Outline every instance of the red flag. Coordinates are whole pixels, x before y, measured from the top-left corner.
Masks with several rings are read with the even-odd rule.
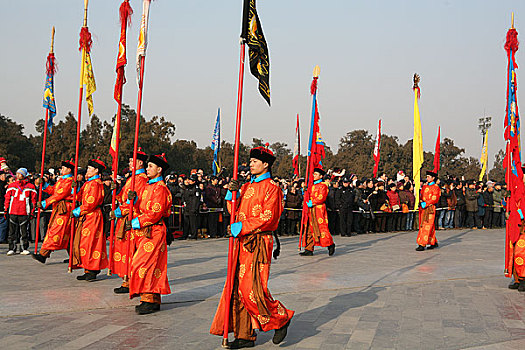
[[[434,167],[433,171],[434,173],[438,173],[440,168],[440,126],[438,129],[438,134],[435,147],[434,162]]]
[[[299,116],[297,113],[296,134],[296,139],[294,147],[293,157],[292,164],[293,162],[294,174],[297,178],[298,177],[300,176],[299,169],[299,165],[300,145],[300,137],[299,120]]]
[[[127,83],[124,74],[124,69],[127,63],[126,46],[127,27],[131,25],[131,16],[133,12],[128,0],[124,0],[121,5],[119,11],[120,15],[121,33],[120,37],[116,68],[117,77],[114,89],[114,98],[121,109],[122,98],[121,93],[123,84]],[[117,144],[117,129],[120,123],[115,120],[111,141],[110,149],[110,153],[113,158],[114,163],[118,157]]]
[[[381,134],[381,120],[379,120],[377,132],[376,141],[374,149],[373,157],[375,163],[373,173],[373,177],[376,178],[377,176],[378,169],[380,157]]]
[[[316,100],[315,109],[314,126],[314,130],[313,137],[314,137],[311,149],[311,153],[312,163],[310,171],[312,174],[314,168],[322,168],[322,160],[325,156],[325,151],[324,146],[325,144],[322,138],[319,125],[319,120],[320,118],[318,110],[318,103]]]

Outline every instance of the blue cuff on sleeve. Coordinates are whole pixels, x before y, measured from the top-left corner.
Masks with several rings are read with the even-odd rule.
[[[42,202],[41,200],[42,209],[45,209],[46,207],[46,202],[44,199]]]
[[[234,237],[237,237],[240,233],[242,229],[242,222],[236,222],[232,224],[231,225],[231,232]]]
[[[121,218],[123,217],[120,207],[117,207],[114,212],[115,213],[115,217],[117,218]]]
[[[72,211],[73,215],[77,218],[79,217],[81,212],[81,208],[79,207],[76,208]]]
[[[521,209],[518,209],[517,211],[520,216],[520,217],[523,221],[524,217],[523,213]]]
[[[141,228],[140,225],[140,220],[139,222],[138,218],[134,218],[131,222],[132,229],[137,230]]]
[[[310,208],[314,207],[313,206],[313,204],[312,200],[310,200],[307,202],[307,206]]]
[[[48,187],[49,187],[49,184],[46,182],[44,182],[42,186],[43,191],[44,190]]]
[[[426,202],[421,202],[421,207],[424,208],[426,207]]]

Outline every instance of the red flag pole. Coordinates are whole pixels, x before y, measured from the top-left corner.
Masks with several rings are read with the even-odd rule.
[[[116,183],[116,178],[117,178],[119,162],[120,130],[121,125],[122,103],[123,86],[124,80],[119,79],[120,75],[120,70],[122,70],[122,77],[124,73],[124,67],[119,67],[120,47],[122,40],[122,36],[119,40],[119,54],[117,58],[117,66],[118,98],[117,102],[118,106],[116,118],[115,122],[116,126],[115,143],[114,158],[112,170],[112,177],[113,183]],[[124,29],[124,35],[125,33],[126,27],[130,22],[130,18],[132,11],[128,1],[126,0],[120,7],[119,12],[121,23],[121,37]],[[115,219],[112,218],[110,226],[110,252],[109,256],[110,262],[110,267],[108,271],[109,277],[114,269],[114,261],[113,257],[114,251],[114,245]],[[115,188],[112,192],[112,211],[114,212],[116,208],[116,201],[117,189]],[[126,48],[124,44],[124,53],[126,53]],[[129,256],[126,257],[129,261]]]
[[[237,109],[235,138],[233,172],[233,180],[237,180],[238,178],[239,151],[240,143],[241,119],[242,111],[243,86],[244,77],[245,59],[245,41],[241,38],[240,66],[239,71],[238,92]],[[224,316],[223,343],[223,347],[227,346],[228,340],[230,314],[233,272],[233,259],[234,237],[230,237],[229,240],[228,255],[227,276],[225,289],[226,295],[226,304]],[[232,193],[230,224],[234,223],[236,219],[235,215],[237,200],[237,191]]]
[[[42,149],[41,166],[40,177],[43,177],[44,169],[47,135],[48,129],[49,109],[46,108],[46,114],[44,127],[43,144]],[[35,235],[35,250],[34,255],[38,254],[39,235],[39,231],[41,218],[41,208],[38,208],[37,213],[37,219]],[[53,55],[54,47],[54,42],[55,28],[53,25],[52,30],[52,35],[51,42],[50,55]],[[39,189],[38,198],[38,202],[42,202],[42,184],[40,184]],[[54,61],[50,61],[47,69],[54,73]]]
[[[145,54],[140,57],[139,87],[137,107],[135,129],[135,134],[133,154],[133,166],[131,178],[131,191],[134,191],[135,187],[135,171],[137,159],[138,144],[140,123],[140,117],[142,100],[143,86],[144,69],[145,61]],[[127,241],[127,252],[126,267],[127,273],[126,278],[129,274],[129,266],[130,238]],[[135,203],[130,203],[130,209],[128,219],[131,222],[133,219],[133,204]]]
[[[116,131],[115,156],[113,163],[112,176],[113,183],[116,183],[116,179],[118,171],[118,162],[120,139],[121,110],[122,108],[122,97],[121,97],[118,103],[119,106],[117,111],[116,122],[115,120],[117,130]],[[107,275],[111,275],[114,268],[113,254],[114,248],[114,239],[115,223],[115,219],[112,219],[110,227],[110,268]],[[117,189],[112,190],[112,211],[115,211],[116,207],[116,201]],[[122,95],[123,87],[121,84],[119,87],[120,97]]]
[[[44,129],[43,144],[42,149],[41,166],[40,177],[43,177],[46,146],[47,136],[48,121],[49,111],[50,110],[46,109],[46,113]],[[41,208],[38,208],[37,215],[37,219],[35,235],[35,250],[34,255],[38,254],[39,234],[39,230],[41,218]],[[39,189],[38,198],[38,202],[42,202],[42,184],[40,184]]]
[[[86,56],[86,46],[82,42],[82,61],[81,66],[80,85],[79,94],[78,115],[76,136],[75,155],[75,165],[73,183],[76,183],[78,175],[79,144],[80,140],[81,124],[81,120],[82,104],[84,84],[83,85],[84,71],[84,64]],[[72,218],[72,223],[71,227],[69,261],[68,272],[71,273],[72,271],[72,264],[73,244],[76,226],[75,218]],[[84,16],[83,27],[87,29],[87,24],[88,4],[89,0],[84,0],[85,7],[84,10]],[[73,207],[76,207],[77,199],[77,186],[73,186]]]

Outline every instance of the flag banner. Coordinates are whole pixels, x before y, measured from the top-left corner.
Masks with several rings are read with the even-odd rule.
[[[56,115],[56,106],[54,94],[54,75],[56,72],[56,61],[53,53],[50,53],[47,58],[46,71],[46,81],[44,90],[43,103],[43,107],[49,110],[48,117],[48,129],[51,133],[53,124],[53,119]]]
[[[414,102],[414,125],[413,148],[413,175],[415,190],[415,208],[418,208],[419,202],[419,195],[421,183],[420,178],[420,173],[422,165],[424,161],[422,135],[420,114],[418,104],[418,100],[420,97],[420,89],[418,85],[420,80],[420,76],[414,73],[414,86],[413,88],[415,97]]]
[[[523,183],[523,173],[521,165],[520,123],[517,100],[517,83],[515,54],[518,49],[519,45],[517,37],[518,33],[513,27],[507,33],[505,48],[508,57],[507,86],[507,100],[506,113],[504,125],[504,136],[506,143],[506,153],[503,163],[506,174],[506,181],[510,195],[507,204],[508,219],[506,223],[505,264],[505,274],[508,278],[513,274],[513,263],[511,247],[517,242],[520,236],[521,218],[525,209],[523,205],[525,194],[525,187]]]
[[[117,141],[117,122],[115,117],[114,127],[113,128],[110,146],[110,153],[113,158],[114,162],[116,160],[117,156],[117,151],[116,147]]]
[[[378,168],[380,159],[380,155],[381,135],[381,120],[379,120],[378,125],[377,133],[376,135],[376,139],[373,156],[375,164],[374,166],[373,175],[374,178],[377,178]]]
[[[146,56],[147,42],[147,37],[149,14],[149,9],[151,0],[143,0],[143,11],[141,21],[138,44],[137,53],[137,64],[136,62],[137,70],[137,83],[139,87],[142,86],[141,75],[140,76],[141,66],[141,57]]]
[[[242,29],[241,38],[245,40],[249,48],[249,52],[250,70],[253,76],[259,80],[259,90],[262,96],[270,106],[270,88],[269,79],[270,69],[269,52],[260,21],[257,13],[255,0],[244,0],[243,22]]]
[[[219,107],[217,116],[213,135],[213,139],[211,144],[211,148],[214,152],[213,162],[212,167],[214,177],[220,170],[220,166],[218,162],[218,154],[220,150],[220,109]]]
[[[124,71],[124,69],[127,63],[127,27],[131,25],[131,16],[133,12],[128,0],[122,2],[119,10],[120,16],[121,31],[119,43],[119,49],[117,58],[116,69],[117,77],[114,90],[114,98],[117,103],[121,104],[121,96],[120,94],[121,88],[126,82]]]
[[[294,146],[293,153],[292,163],[294,170],[294,175],[297,177],[301,176],[300,175],[299,166],[300,146],[300,139],[299,118],[299,114],[297,114],[296,131],[296,138]]]
[[[325,150],[324,148],[325,144],[322,138],[320,130],[319,122],[320,118],[318,110],[318,104],[316,100],[315,110],[314,133],[315,137],[315,141],[312,145],[311,155],[312,159],[312,163],[313,165],[312,170],[318,167],[322,167],[322,160],[325,156]]]
[[[433,164],[434,166],[433,172],[438,173],[440,168],[440,126],[438,129],[438,134],[435,147],[434,160]]]
[[[92,66],[90,54],[84,50],[84,66],[83,70],[84,74],[82,83],[86,86],[86,95],[85,99],[87,103],[88,107],[89,117],[93,114],[94,107],[92,94],[96,91],[96,86],[95,79]]]
[[[487,141],[488,137],[488,131],[486,131],[484,135],[484,139],[481,156],[480,161],[482,165],[482,169],[480,173],[478,181],[482,181],[487,169],[488,157],[488,145]]]

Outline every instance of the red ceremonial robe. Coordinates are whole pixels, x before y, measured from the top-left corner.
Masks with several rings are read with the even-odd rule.
[[[438,185],[434,183],[428,185],[424,185],[421,191],[421,203],[425,203],[425,208],[419,207],[419,230],[417,238],[417,244],[423,246],[436,244],[437,242],[435,235],[435,227],[436,205],[439,201],[441,191]]]
[[[313,206],[308,209],[307,233],[304,235],[302,245],[308,250],[313,251],[314,246],[328,247],[335,243],[329,231],[327,212],[325,203],[328,195],[328,188],[327,184],[318,179],[312,186],[310,199]],[[313,245],[311,242],[309,247],[308,245],[308,241],[313,239]]]
[[[99,271],[106,268],[108,264],[106,249],[106,238],[103,231],[103,218],[101,208],[104,196],[103,185],[99,175],[89,178],[79,191],[79,196],[81,199],[81,206],[72,211],[78,219],[76,219],[76,230],[73,244],[72,265],[74,269],[81,268],[92,271]]]
[[[506,238],[506,244],[509,244],[509,249],[507,257],[506,268],[507,272],[505,276],[509,277],[514,276],[515,282],[519,282],[520,280],[525,278],[525,220],[522,220],[519,214],[519,209],[524,216],[525,212],[521,209],[522,204],[525,200],[525,194],[518,192],[517,195],[519,199],[518,201],[510,200],[508,202],[510,212],[508,220],[507,219],[508,228],[515,232]]]
[[[234,241],[233,264],[234,273],[230,274],[232,291],[229,332],[234,332],[235,338],[254,340],[254,329],[265,331],[282,328],[294,316],[294,311],[286,309],[280,301],[273,299],[267,286],[268,282],[272,255],[273,243],[272,231],[277,229],[280,217],[283,210],[283,196],[282,191],[279,187],[270,177],[270,173],[265,173],[250,183],[245,184],[241,187],[239,204],[235,215],[237,228],[240,232]],[[224,290],[210,330],[210,334],[223,335],[226,292]],[[225,199],[231,200],[231,195],[229,191]],[[232,224],[232,233],[235,230]]]
[[[117,274],[122,278],[128,274],[126,260],[129,255],[129,263],[134,252],[134,248],[130,241],[129,249],[130,251],[128,256],[128,243],[129,231],[125,233],[124,226],[131,207],[128,198],[128,192],[131,191],[131,178],[129,178],[121,190],[117,195],[117,199],[120,204],[118,208],[114,211],[117,217],[117,221],[115,230],[115,234],[113,258],[113,273]],[[134,213],[133,217],[137,217],[142,197],[143,190],[146,186],[148,179],[144,169],[136,170],[135,185],[135,191],[138,197],[134,204],[133,209]]]
[[[42,190],[51,195],[51,196],[42,202],[44,209],[52,205],[52,212],[48,226],[47,233],[39,253],[45,256],[49,256],[50,251],[65,249],[69,249],[69,238],[71,234],[71,220],[70,215],[73,208],[71,191],[73,175],[66,175],[59,179],[54,186],[48,186]]]
[[[139,215],[132,220],[132,231],[131,238],[134,245],[134,254],[131,261],[129,285],[131,299],[142,294],[170,294],[171,292],[167,276],[167,254],[166,233],[167,229],[162,218],[169,217],[171,210],[172,196],[161,176],[154,179],[149,180],[142,193],[139,210]],[[153,300],[146,300],[141,297],[141,301],[153,302],[160,303],[160,297]]]

